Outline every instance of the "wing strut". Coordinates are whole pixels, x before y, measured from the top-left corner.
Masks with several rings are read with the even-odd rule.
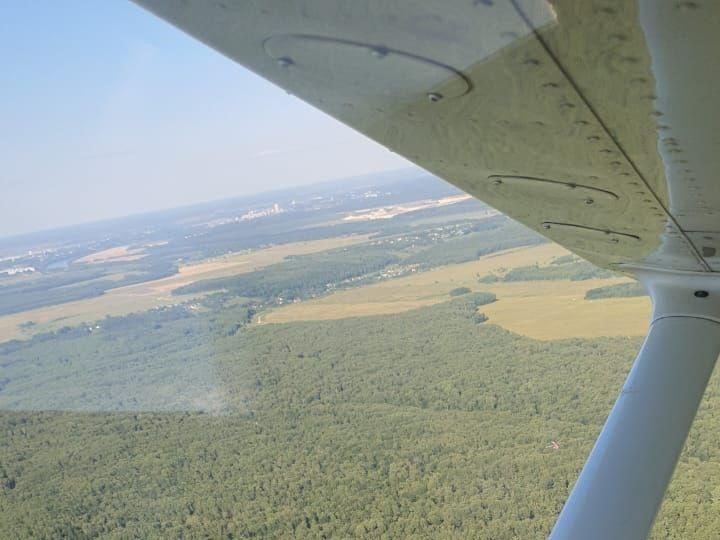
[[[674,273],[639,269],[636,274],[648,289],[653,300],[654,310],[649,332],[618,398],[550,536],[550,540],[644,540],[649,533],[720,351],[720,285],[712,274]]]

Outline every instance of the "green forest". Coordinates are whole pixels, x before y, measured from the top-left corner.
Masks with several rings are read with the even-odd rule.
[[[428,538],[543,539],[547,535],[604,420],[640,344],[640,339],[622,338],[541,342],[517,336],[484,320],[483,305],[495,300],[492,294],[472,293],[449,298],[445,303],[396,315],[274,325],[249,325],[255,301],[223,295],[210,296],[202,305],[160,309],[134,316],[106,319],[93,328],[77,328],[2,346],[0,469],[0,538]],[[713,378],[654,530],[653,539],[708,539],[720,532],[718,426],[715,410],[720,410],[720,378]],[[40,412],[47,409],[73,409],[66,412]]]
[[[180,295],[202,292],[224,291],[232,295],[281,302],[318,296],[336,288],[364,285],[382,279],[404,275],[410,270],[425,270],[448,264],[476,260],[482,256],[507,249],[540,244],[547,241],[523,226],[500,217],[475,222],[462,222],[431,227],[423,226],[402,234],[385,234],[373,236],[370,242],[323,252],[290,257],[282,262],[260,270],[239,275],[198,281],[173,290],[173,294]],[[586,262],[575,262],[566,266],[574,268],[581,264],[583,272],[594,272],[598,275],[612,275],[610,271],[598,269]],[[561,275],[557,272],[547,279],[562,279]]]
[[[501,215],[476,216],[486,208],[470,202],[375,222],[333,223],[344,212],[367,208],[366,187],[339,196],[333,187],[322,197],[292,193],[292,202],[273,197],[252,203],[260,209],[277,200],[292,211],[248,224],[235,219],[247,203],[233,200],[74,230],[75,243],[65,244],[66,233],[54,232],[54,248],[4,263],[33,265],[37,274],[4,278],[0,286],[0,315],[100,295],[112,288],[173,274],[184,264],[242,250],[351,233],[368,235],[367,243],[293,257],[253,272],[194,282],[173,291],[176,304],[120,317],[107,317],[47,333],[39,324],[33,337],[0,344],[0,539],[171,539],[310,538],[539,540],[546,538],[609,411],[641,342],[636,337],[537,341],[503,330],[484,315],[484,307],[496,301],[495,295],[452,285],[442,303],[393,315],[281,324],[258,323],[267,308],[455,263],[463,263],[497,251],[547,242],[544,238]],[[717,538],[720,529],[720,467],[715,410],[720,410],[720,378],[713,378],[653,532],[652,540]],[[616,275],[566,254],[545,266],[526,266],[479,277],[480,282],[564,279],[580,280]],[[428,185],[419,192],[417,179],[410,178],[402,190],[384,188],[383,205],[447,195],[447,188]],[[120,245],[143,247],[142,259],[85,264],[77,258]],[[587,299],[643,294],[633,283],[588,290]],[[205,294],[190,301],[178,295],[191,292]],[[20,252],[21,240],[5,247]]]
[[[502,275],[488,274],[478,279],[482,283],[492,283],[500,281],[509,282],[543,280],[563,280],[580,281],[590,279],[607,278],[617,276],[614,272],[599,267],[571,255],[559,257],[547,266],[533,265],[513,268]],[[613,289],[603,293],[604,297],[617,296],[617,290]]]
[[[628,297],[645,296],[647,293],[641,284],[636,282],[631,283],[623,283],[594,288],[587,291],[584,298],[590,300],[615,297]]]

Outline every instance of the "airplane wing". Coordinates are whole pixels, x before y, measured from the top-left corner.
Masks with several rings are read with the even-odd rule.
[[[720,152],[720,110],[714,102],[720,88],[720,4],[703,0],[630,0],[614,1],[560,0],[437,0],[415,1],[346,0],[251,1],[211,0],[138,0],[141,5],[258,74],[387,147],[596,264],[635,275],[649,288],[655,304],[650,332],[630,377],[552,534],[551,539],[646,538],[720,349],[720,292],[713,272],[720,270]],[[698,360],[688,366],[680,361],[689,356]]]

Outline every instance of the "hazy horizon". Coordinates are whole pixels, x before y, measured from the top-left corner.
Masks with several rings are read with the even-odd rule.
[[[115,0],[93,4],[76,0],[59,3],[47,1],[0,4],[0,61],[3,65],[0,113],[5,122],[0,137],[0,190],[0,238],[10,236],[179,207],[204,202],[408,167],[407,161],[255,75],[130,2]]]
[[[295,185],[277,187],[277,188],[236,195],[232,194],[224,197],[193,201],[183,204],[118,215],[111,215],[97,219],[73,222],[50,227],[30,230],[9,234],[4,234],[0,230],[0,242],[31,235],[57,231],[67,228],[79,227],[113,221],[127,219],[160,213],[192,208],[198,206],[239,199],[257,197],[290,191],[294,189],[318,187],[329,184],[356,181],[365,178],[369,179],[376,175],[400,175],[413,172],[434,176],[430,173],[411,164],[410,166],[362,174],[322,180]],[[445,182],[439,179],[437,181]]]

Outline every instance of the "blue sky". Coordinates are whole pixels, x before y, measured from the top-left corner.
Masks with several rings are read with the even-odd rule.
[[[287,94],[128,1],[45,0],[0,2],[0,236],[266,190],[409,166],[401,158]]]

